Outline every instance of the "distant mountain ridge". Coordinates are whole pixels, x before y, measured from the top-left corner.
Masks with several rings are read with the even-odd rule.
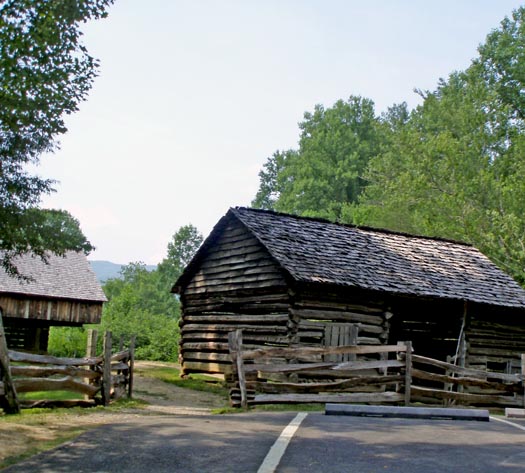
[[[101,260],[90,260],[89,262],[99,282],[103,283],[109,279],[121,277],[120,272],[123,266],[127,266],[124,264],[119,264],[107,261]],[[148,271],[152,271],[156,269],[156,265],[146,265],[146,268]]]

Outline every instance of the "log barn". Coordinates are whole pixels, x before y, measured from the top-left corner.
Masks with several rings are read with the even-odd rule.
[[[103,304],[106,300],[104,293],[84,254],[70,251],[63,257],[51,254],[47,258],[47,264],[40,258],[28,253],[16,258],[13,262],[21,274],[28,279],[24,280],[10,276],[0,268],[0,309],[3,319],[8,348],[40,353],[46,353],[50,326],[81,326],[85,324],[96,324],[100,322]]]
[[[227,343],[228,332],[241,327],[245,344],[251,347],[268,346],[329,346],[350,344],[393,344],[410,339],[417,354],[445,360],[448,356],[460,365],[503,371],[519,367],[519,355],[525,352],[525,290],[474,247],[459,242],[334,223],[328,221],[246,208],[232,208],[216,225],[172,289],[180,298],[182,304],[180,354],[184,373],[197,372],[222,373],[230,362]]]

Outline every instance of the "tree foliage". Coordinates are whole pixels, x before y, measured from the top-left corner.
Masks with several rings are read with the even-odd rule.
[[[326,111],[317,105],[315,114],[305,114],[306,121],[301,125],[300,149],[271,157],[261,172],[261,185],[253,205],[261,207],[420,234],[458,239],[472,243],[518,280],[525,284],[525,127],[525,7],[521,7],[502,22],[499,28],[491,32],[479,49],[479,55],[466,70],[452,73],[432,91],[418,91],[423,103],[410,112],[404,104],[394,106],[379,117],[375,117],[370,101],[363,99],[340,102]]]
[[[128,341],[131,335],[136,335],[136,356],[141,359],[175,361],[178,353],[180,306],[178,299],[171,293],[171,288],[193,256],[202,242],[202,236],[194,226],[186,225],[179,229],[168,243],[166,256],[154,271],[148,271],[143,263],[131,263],[122,269],[121,278],[109,279],[103,287],[109,302],[104,306],[100,331],[110,330],[118,339],[121,335]]]
[[[337,220],[341,218],[345,204],[356,202],[365,185],[362,175],[369,161],[379,150],[384,134],[380,121],[375,114],[373,101],[352,95],[347,101],[339,100],[330,108],[325,109],[322,105],[316,105],[313,113],[308,112],[304,113],[304,121],[299,124],[301,132],[298,150],[291,150],[284,152],[277,152],[268,160],[260,174],[261,182],[258,194],[252,204],[259,208],[272,208],[276,210],[304,215],[318,215]]]
[[[30,249],[40,256],[46,249],[61,254],[68,249],[87,251],[93,249],[79,229],[77,222],[64,212],[39,212],[37,207],[42,195],[53,191],[53,181],[31,174],[27,169],[27,164],[38,164],[41,154],[56,149],[58,136],[66,132],[64,117],[76,111],[79,103],[86,98],[97,72],[98,63],[87,51],[81,40],[81,23],[106,16],[106,9],[114,0],[68,0],[46,1],[24,0],[2,0],[0,5],[0,121],[0,249],[5,250],[2,266],[13,274],[17,270],[11,263],[12,257]],[[62,238],[61,228],[67,228],[68,238]],[[56,230],[49,229],[51,224],[57,224]]]

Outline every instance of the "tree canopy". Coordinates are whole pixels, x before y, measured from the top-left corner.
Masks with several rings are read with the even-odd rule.
[[[11,262],[13,256],[29,250],[41,256],[47,250],[60,254],[67,250],[90,251],[92,247],[80,230],[76,220],[64,211],[39,211],[38,206],[42,195],[53,191],[53,181],[30,173],[27,169],[27,164],[38,164],[41,154],[55,150],[58,145],[57,138],[66,131],[64,117],[76,111],[80,102],[85,100],[97,73],[98,63],[88,52],[81,40],[81,25],[89,20],[106,17],[106,10],[113,0],[68,0],[46,1],[24,0],[2,0],[0,4],[0,220],[0,249],[5,251],[1,263],[8,272],[17,273]]]
[[[525,73],[525,6],[515,11],[490,33],[479,49],[479,54],[466,70],[454,72],[440,81],[434,91],[418,91],[423,102],[410,112],[405,104],[395,105],[378,117],[370,100],[361,98],[337,103],[329,110],[317,105],[313,114],[305,114],[305,122],[300,124],[301,135],[298,149],[275,153],[267,162],[260,174],[262,184],[252,205],[311,216],[317,216],[345,222],[462,240],[472,243],[520,282],[525,283],[525,128]]]

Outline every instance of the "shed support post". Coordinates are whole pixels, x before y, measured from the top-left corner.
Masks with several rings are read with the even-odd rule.
[[[232,359],[234,369],[237,373],[241,398],[241,408],[247,408],[247,393],[246,382],[243,359],[242,356],[242,330],[236,330],[228,333],[228,339],[229,349]]]
[[[411,394],[412,372],[412,343],[413,342],[409,341],[404,342],[406,347],[405,360],[406,365],[405,370],[405,397],[404,401],[406,406],[410,405]]]
[[[110,402],[111,382],[111,361],[112,339],[112,334],[110,331],[106,331],[104,337],[103,365],[102,397],[102,402],[104,406],[108,406]]]
[[[0,405],[6,414],[15,414],[20,413],[20,408],[16,390],[11,373],[10,363],[8,349],[2,319],[2,312],[0,309],[0,384],[3,384],[3,393],[0,392]]]
[[[92,358],[96,357],[96,348],[98,336],[98,331],[94,329],[88,329],[87,335],[86,358]],[[83,381],[87,384],[96,384],[87,378]],[[86,395],[84,396],[86,400],[91,399],[95,396]],[[94,366],[89,369],[94,370]]]

